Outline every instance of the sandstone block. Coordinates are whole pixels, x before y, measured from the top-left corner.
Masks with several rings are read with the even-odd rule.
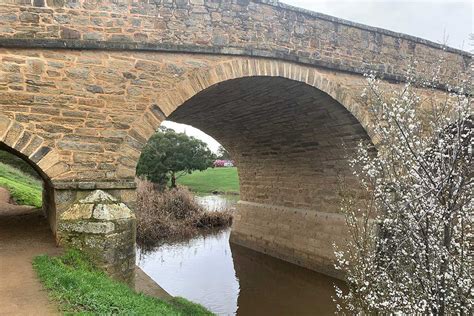
[[[34,13],[26,12],[22,12],[19,16],[19,20],[23,22],[30,23],[38,23],[39,21],[39,15]]]
[[[92,213],[94,206],[93,204],[73,204],[67,211],[62,214],[61,215],[61,220],[66,221],[78,220],[89,219],[92,217]]]
[[[67,223],[60,224],[60,226],[64,230],[70,231],[78,233],[99,234],[107,234],[113,232],[115,228],[114,224],[110,222],[95,222],[79,221],[81,222]]]
[[[60,33],[61,38],[68,39],[79,39],[81,38],[81,34],[79,31],[72,29],[64,27],[62,27]]]

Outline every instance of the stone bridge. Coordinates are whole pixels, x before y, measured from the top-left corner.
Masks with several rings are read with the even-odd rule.
[[[288,6],[271,0],[0,0],[0,143],[2,148],[16,154],[32,164],[45,180],[44,207],[58,241],[96,250],[112,274],[128,278],[134,266],[134,218],[103,217],[101,222],[92,216],[77,215],[84,226],[60,225],[79,209],[78,201],[98,189],[107,192],[133,209],[135,198],[135,168],[142,147],[164,119],[193,125],[214,137],[230,151],[237,162],[241,186],[241,199],[231,238],[240,244],[327,274],[334,275],[332,242],[345,243],[344,217],[338,213],[337,174],[351,178],[342,143],[349,149],[361,139],[374,139],[367,110],[359,98],[365,83],[363,74],[372,69],[382,77],[387,88],[395,88],[402,83],[407,66],[415,59],[419,76],[430,76],[431,69],[441,58],[450,64],[442,72],[444,84],[453,75],[467,70],[471,60],[470,54],[418,38],[368,26]]]

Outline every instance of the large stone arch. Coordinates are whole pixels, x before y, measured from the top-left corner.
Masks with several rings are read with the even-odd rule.
[[[222,62],[212,67],[190,72],[185,79],[181,81],[173,88],[160,95],[153,104],[149,105],[144,112],[131,126],[128,136],[121,149],[122,155],[121,161],[123,170],[129,169],[135,165],[138,160],[141,148],[166,118],[181,105],[199,93],[213,86],[226,81],[239,78],[254,77],[284,78],[306,84],[327,94],[342,105],[359,121],[371,138],[376,138],[371,131],[369,116],[364,106],[359,103],[357,99],[362,91],[364,80],[360,76],[350,75],[341,76],[336,72],[321,69],[277,60],[257,58],[253,59],[245,58],[237,58],[229,61]],[[130,176],[133,171],[131,170],[124,174]]]
[[[289,63],[256,59],[226,62],[208,70],[195,72],[161,98],[158,103],[150,106],[134,126],[134,130],[129,136],[135,143],[148,138],[164,119],[192,125],[211,135],[220,142],[233,154],[238,166],[241,185],[241,196],[232,235],[233,241],[246,246],[327,274],[338,276],[333,267],[333,242],[343,244],[346,237],[344,217],[339,213],[338,177],[343,176],[350,182],[352,175],[346,157],[361,139],[370,140],[370,121],[364,107],[357,102],[358,89],[347,88],[336,74]]]

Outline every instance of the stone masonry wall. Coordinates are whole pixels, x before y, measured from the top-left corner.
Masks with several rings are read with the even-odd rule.
[[[370,135],[370,124],[367,119],[367,111],[357,102],[364,82],[361,76],[342,73],[273,60],[241,57],[142,52],[88,51],[32,49],[0,49],[0,140],[28,157],[56,183],[81,182],[88,188],[100,182],[108,183],[93,188],[112,188],[111,183],[131,183],[135,175],[135,166],[143,146],[162,121],[184,102],[208,87],[235,78],[252,76],[281,77],[308,84],[325,92],[351,112]]]
[[[184,75],[196,69],[205,69],[223,59],[218,57],[190,56],[180,56],[146,53],[120,53],[116,52],[68,51],[0,49],[0,115],[6,118],[1,126],[2,140],[9,146],[25,152],[27,157],[32,158],[49,177],[56,181],[110,181],[122,179],[133,180],[136,161],[139,150],[146,140],[140,137],[141,144],[131,143],[135,149],[133,154],[123,153],[124,158],[120,157],[120,148],[124,143],[136,119],[148,108],[157,102],[157,97],[170,89],[183,79]],[[161,120],[155,119],[155,129]]]
[[[333,243],[343,248],[347,243],[348,232],[344,216],[340,214],[320,212],[312,208],[308,209],[282,207],[277,205],[240,202],[238,207],[230,239],[232,242],[315,271],[337,278],[342,279],[342,273],[334,269],[335,258]]]

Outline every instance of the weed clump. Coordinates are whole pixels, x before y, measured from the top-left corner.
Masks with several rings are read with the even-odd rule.
[[[211,211],[207,211],[197,203],[193,195],[187,188],[179,186],[173,189],[165,188],[161,190],[157,189],[153,183],[145,180],[138,180],[136,218],[137,216],[137,242],[140,247],[145,248],[149,248],[157,246],[163,243],[180,240],[198,235],[202,230],[229,227],[232,223],[232,212],[228,210]]]

